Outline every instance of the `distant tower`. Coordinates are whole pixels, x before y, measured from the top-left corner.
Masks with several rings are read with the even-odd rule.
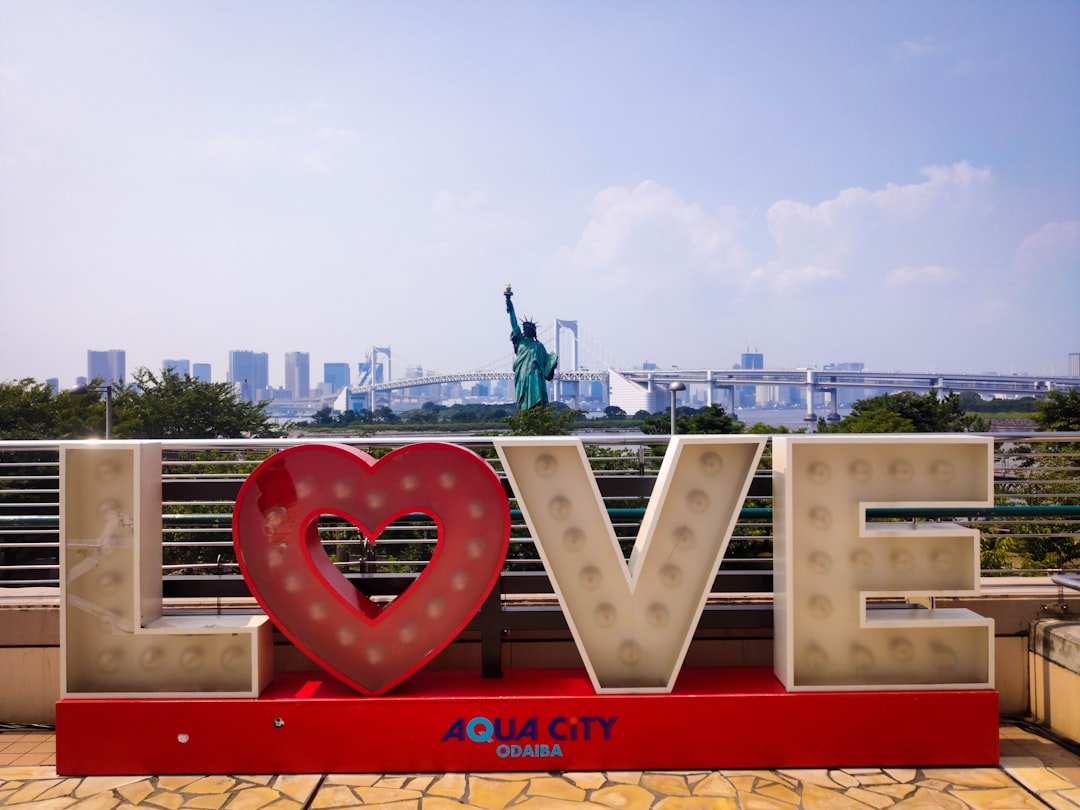
[[[740,363],[741,369],[759,370],[764,368],[762,353],[751,353],[747,352],[742,354]]]
[[[1070,353],[1068,356],[1068,376],[1080,377],[1080,353]]]
[[[367,356],[367,360],[358,363],[358,378],[356,383],[357,387],[371,387],[378,383],[392,380],[391,365],[391,347],[381,347],[373,346],[371,353]],[[370,410],[374,411],[376,407],[376,401],[375,393],[372,389],[369,404]],[[386,398],[384,404],[392,405],[391,395],[388,390],[385,395]],[[380,355],[384,358],[385,364],[379,362]]]
[[[349,387],[351,381],[350,364],[336,362],[334,363],[324,363],[323,381],[331,386],[332,392],[336,392]]]
[[[248,350],[235,350],[229,352],[229,363],[228,382],[233,383],[242,399],[254,402],[259,397],[259,393],[269,387],[268,372],[268,355],[264,353],[258,353]]]
[[[124,384],[126,357],[124,350],[116,350],[100,351],[88,350],[88,381],[99,377],[107,384],[119,383]]]
[[[738,399],[739,407],[746,408],[752,408],[757,404],[758,398],[758,386],[740,386],[739,389]],[[763,357],[763,353],[756,353],[746,352],[741,355],[740,367],[745,370],[758,370],[764,368]]]
[[[578,363],[579,357],[578,324],[576,320],[565,320],[556,318],[554,322],[554,350],[558,356],[558,367],[556,373],[579,370]],[[563,390],[555,392],[555,399],[562,401],[572,399],[575,407],[580,406],[580,383],[574,382],[562,382],[559,387]],[[565,333],[569,333],[572,337],[568,347],[565,344]]]
[[[285,354],[285,388],[291,392],[292,399],[307,399],[310,395],[310,376],[309,367],[310,355],[305,352],[290,352]]]
[[[190,376],[190,361],[186,359],[166,359],[162,361],[162,370],[170,369],[180,377]]]
[[[207,363],[193,363],[193,375],[196,380],[205,383],[210,383],[212,379],[211,368],[211,364]]]

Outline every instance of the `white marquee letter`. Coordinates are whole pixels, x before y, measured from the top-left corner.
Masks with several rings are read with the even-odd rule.
[[[867,611],[867,600],[876,597],[949,596],[976,595],[979,591],[979,531],[941,522],[866,522],[866,509],[890,507],[987,507],[993,503],[993,450],[990,438],[950,435],[774,437],[775,672],[789,691],[852,689],[927,689],[946,684],[953,688],[992,688],[993,621],[964,609],[929,609],[907,606]]]
[[[61,697],[114,697],[120,694],[160,697],[213,693],[219,696],[257,696],[271,679],[271,626],[266,616],[162,616],[161,491],[161,447],[158,443],[62,444],[60,458],[61,492],[60,518],[61,618]]]
[[[599,692],[671,692],[715,577],[766,440],[763,436],[675,436],[668,448],[629,561],[625,561],[580,440],[573,438],[524,438],[496,439],[496,447],[595,688]]]

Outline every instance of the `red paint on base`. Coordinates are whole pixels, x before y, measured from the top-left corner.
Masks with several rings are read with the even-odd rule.
[[[684,669],[672,694],[596,695],[584,670],[508,671],[502,679],[484,680],[475,672],[421,671],[387,694],[377,697],[360,696],[323,672],[280,673],[260,698],[116,699],[64,699],[57,703],[57,772],[62,775],[113,774],[339,773],[806,768],[873,766],[994,766],[999,762],[999,699],[995,690],[961,690],[787,693],[769,669],[761,668]],[[498,735],[526,733],[521,738],[475,742],[461,731],[473,718],[487,718]],[[473,725],[474,735],[483,736],[484,721]],[[456,740],[451,732],[460,718]]]

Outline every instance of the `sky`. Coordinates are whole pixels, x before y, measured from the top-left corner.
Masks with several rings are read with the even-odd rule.
[[[141,366],[157,372],[167,357],[212,363],[214,381],[225,381],[229,350],[268,352],[271,385],[283,386],[285,352],[309,352],[313,384],[327,362],[359,363],[376,347],[390,347],[394,378],[413,365],[437,373],[510,369],[511,351],[503,291],[511,283],[519,316],[534,319],[552,350],[555,319],[578,322],[578,367],[730,368],[748,351],[763,353],[766,369],[861,361],[868,370],[1066,374],[1068,354],[1080,351],[1080,6],[1076,0],[845,2],[558,0],[507,2],[336,2],[0,0],[0,381],[57,377],[65,387],[87,373],[87,350],[125,349],[128,375]],[[570,368],[569,333],[563,333],[563,368]]]

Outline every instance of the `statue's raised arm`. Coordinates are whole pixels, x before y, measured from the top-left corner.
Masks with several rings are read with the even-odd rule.
[[[510,284],[507,284],[504,293],[506,304],[506,310],[509,315],[512,331],[512,335],[521,333],[512,301],[512,297],[513,293]]]
[[[527,318],[519,327],[512,301],[513,291],[508,283],[504,292],[506,308],[510,318],[511,330],[510,336],[515,352],[514,365],[514,381],[519,410],[523,411],[538,406],[546,406],[548,402],[547,383],[553,378],[557,363],[557,354],[549,353],[537,337],[535,323]]]

